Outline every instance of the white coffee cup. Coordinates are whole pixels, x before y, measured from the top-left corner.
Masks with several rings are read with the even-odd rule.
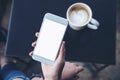
[[[100,25],[98,21],[96,19],[92,18],[92,10],[91,9],[87,4],[78,2],[79,3],[75,3],[70,6],[67,11],[66,15],[69,22],[70,27],[75,30],[80,30],[86,27],[86,24],[88,28],[96,30],[96,28],[97,30],[99,25]]]

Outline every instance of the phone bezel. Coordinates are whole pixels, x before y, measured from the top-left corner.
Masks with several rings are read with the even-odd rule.
[[[44,19],[48,19],[56,22],[62,24],[66,26],[65,28],[67,29],[68,21],[67,19],[60,17],[56,15],[50,13],[46,13],[43,19],[44,22]],[[33,50],[33,53],[32,58],[37,61],[41,62],[52,65],[52,64],[55,62],[51,60],[40,56],[36,54],[35,55]],[[65,32],[64,33],[65,35]],[[64,35],[63,36],[64,38]],[[63,40],[63,39],[62,38],[62,40]],[[62,41],[61,40],[61,42],[62,42]]]

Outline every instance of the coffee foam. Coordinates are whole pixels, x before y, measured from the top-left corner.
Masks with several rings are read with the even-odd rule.
[[[77,10],[73,10],[70,15],[70,18],[71,22],[77,25],[82,25],[86,23],[88,19],[89,16],[86,10],[82,9],[78,9],[80,10],[75,11]]]

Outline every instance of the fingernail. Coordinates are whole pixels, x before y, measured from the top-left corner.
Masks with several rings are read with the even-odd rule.
[[[64,46],[65,45],[65,41],[63,41]]]
[[[84,67],[80,66],[79,67],[79,68],[82,72],[84,69]]]

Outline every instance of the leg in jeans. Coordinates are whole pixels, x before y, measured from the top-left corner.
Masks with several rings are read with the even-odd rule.
[[[21,78],[21,80],[30,80],[25,74],[20,71],[16,70],[13,64],[14,63],[8,63],[8,64],[4,66],[1,70],[1,75],[3,79],[4,80],[13,80],[17,78]]]

